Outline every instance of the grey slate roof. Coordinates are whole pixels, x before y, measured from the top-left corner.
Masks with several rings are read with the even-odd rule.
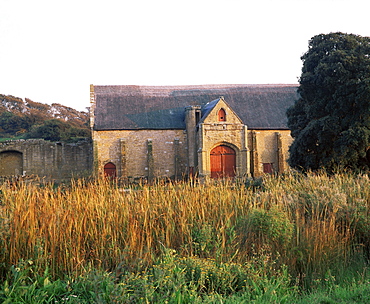
[[[95,111],[94,130],[151,129],[185,129],[185,107],[191,105],[200,105],[204,111],[205,105],[223,95],[225,100],[250,129],[287,129],[286,111],[298,98],[297,85],[207,85],[185,86],[94,86],[95,100]]]

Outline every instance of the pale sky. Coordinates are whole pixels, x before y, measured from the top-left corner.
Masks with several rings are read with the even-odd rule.
[[[370,36],[369,0],[158,0],[0,0],[0,94],[11,95],[43,103],[59,103],[80,110],[85,110],[89,105],[89,85],[169,85],[214,84],[296,84],[300,75],[302,64],[300,57],[307,51],[309,39],[318,34],[338,31],[366,36]]]

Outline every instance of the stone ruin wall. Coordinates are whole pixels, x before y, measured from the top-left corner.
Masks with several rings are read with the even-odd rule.
[[[28,140],[11,140],[0,143],[0,177],[19,176],[36,176],[44,179],[48,181],[54,181],[59,182],[73,178],[86,177],[92,175],[93,159],[92,143],[88,140],[75,143],[50,142],[42,139],[32,139]]]

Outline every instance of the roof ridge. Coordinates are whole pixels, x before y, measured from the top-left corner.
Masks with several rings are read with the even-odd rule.
[[[153,89],[170,88],[172,89],[177,88],[215,88],[219,87],[222,88],[245,87],[294,87],[300,85],[298,84],[281,83],[257,84],[234,84],[230,83],[228,84],[190,84],[181,85],[183,84],[175,85],[120,85],[93,85],[94,87],[117,88],[130,88],[128,87],[137,88],[155,88]]]
[[[184,92],[188,91],[207,90],[225,90],[243,88],[285,88],[298,87],[298,84],[205,84],[201,85],[196,85],[130,85],[94,85],[94,90],[95,94],[110,94],[114,95],[118,94],[121,96],[127,96],[138,95],[139,91],[142,95],[149,96],[169,96],[175,92],[178,91]]]

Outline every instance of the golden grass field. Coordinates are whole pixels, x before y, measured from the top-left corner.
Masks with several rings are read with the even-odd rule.
[[[260,184],[253,180],[247,184],[225,181],[197,183],[193,181],[185,182],[160,182],[150,185],[139,185],[123,188],[106,181],[87,182],[83,180],[73,181],[71,185],[56,187],[52,185],[41,186],[26,183],[10,186],[5,184],[1,187],[0,230],[1,253],[0,260],[3,275],[11,265],[15,265],[21,260],[32,260],[40,270],[48,268],[55,278],[63,274],[78,275],[90,268],[100,269],[118,273],[123,270],[133,270],[149,265],[166,249],[173,249],[180,256],[214,259],[220,262],[244,263],[263,251],[279,263],[287,266],[291,275],[298,281],[303,280],[308,276],[319,276],[335,265],[345,265],[360,257],[368,258],[370,246],[370,207],[370,181],[368,175],[335,174],[331,176],[324,174],[294,174],[277,177],[266,176]]]

